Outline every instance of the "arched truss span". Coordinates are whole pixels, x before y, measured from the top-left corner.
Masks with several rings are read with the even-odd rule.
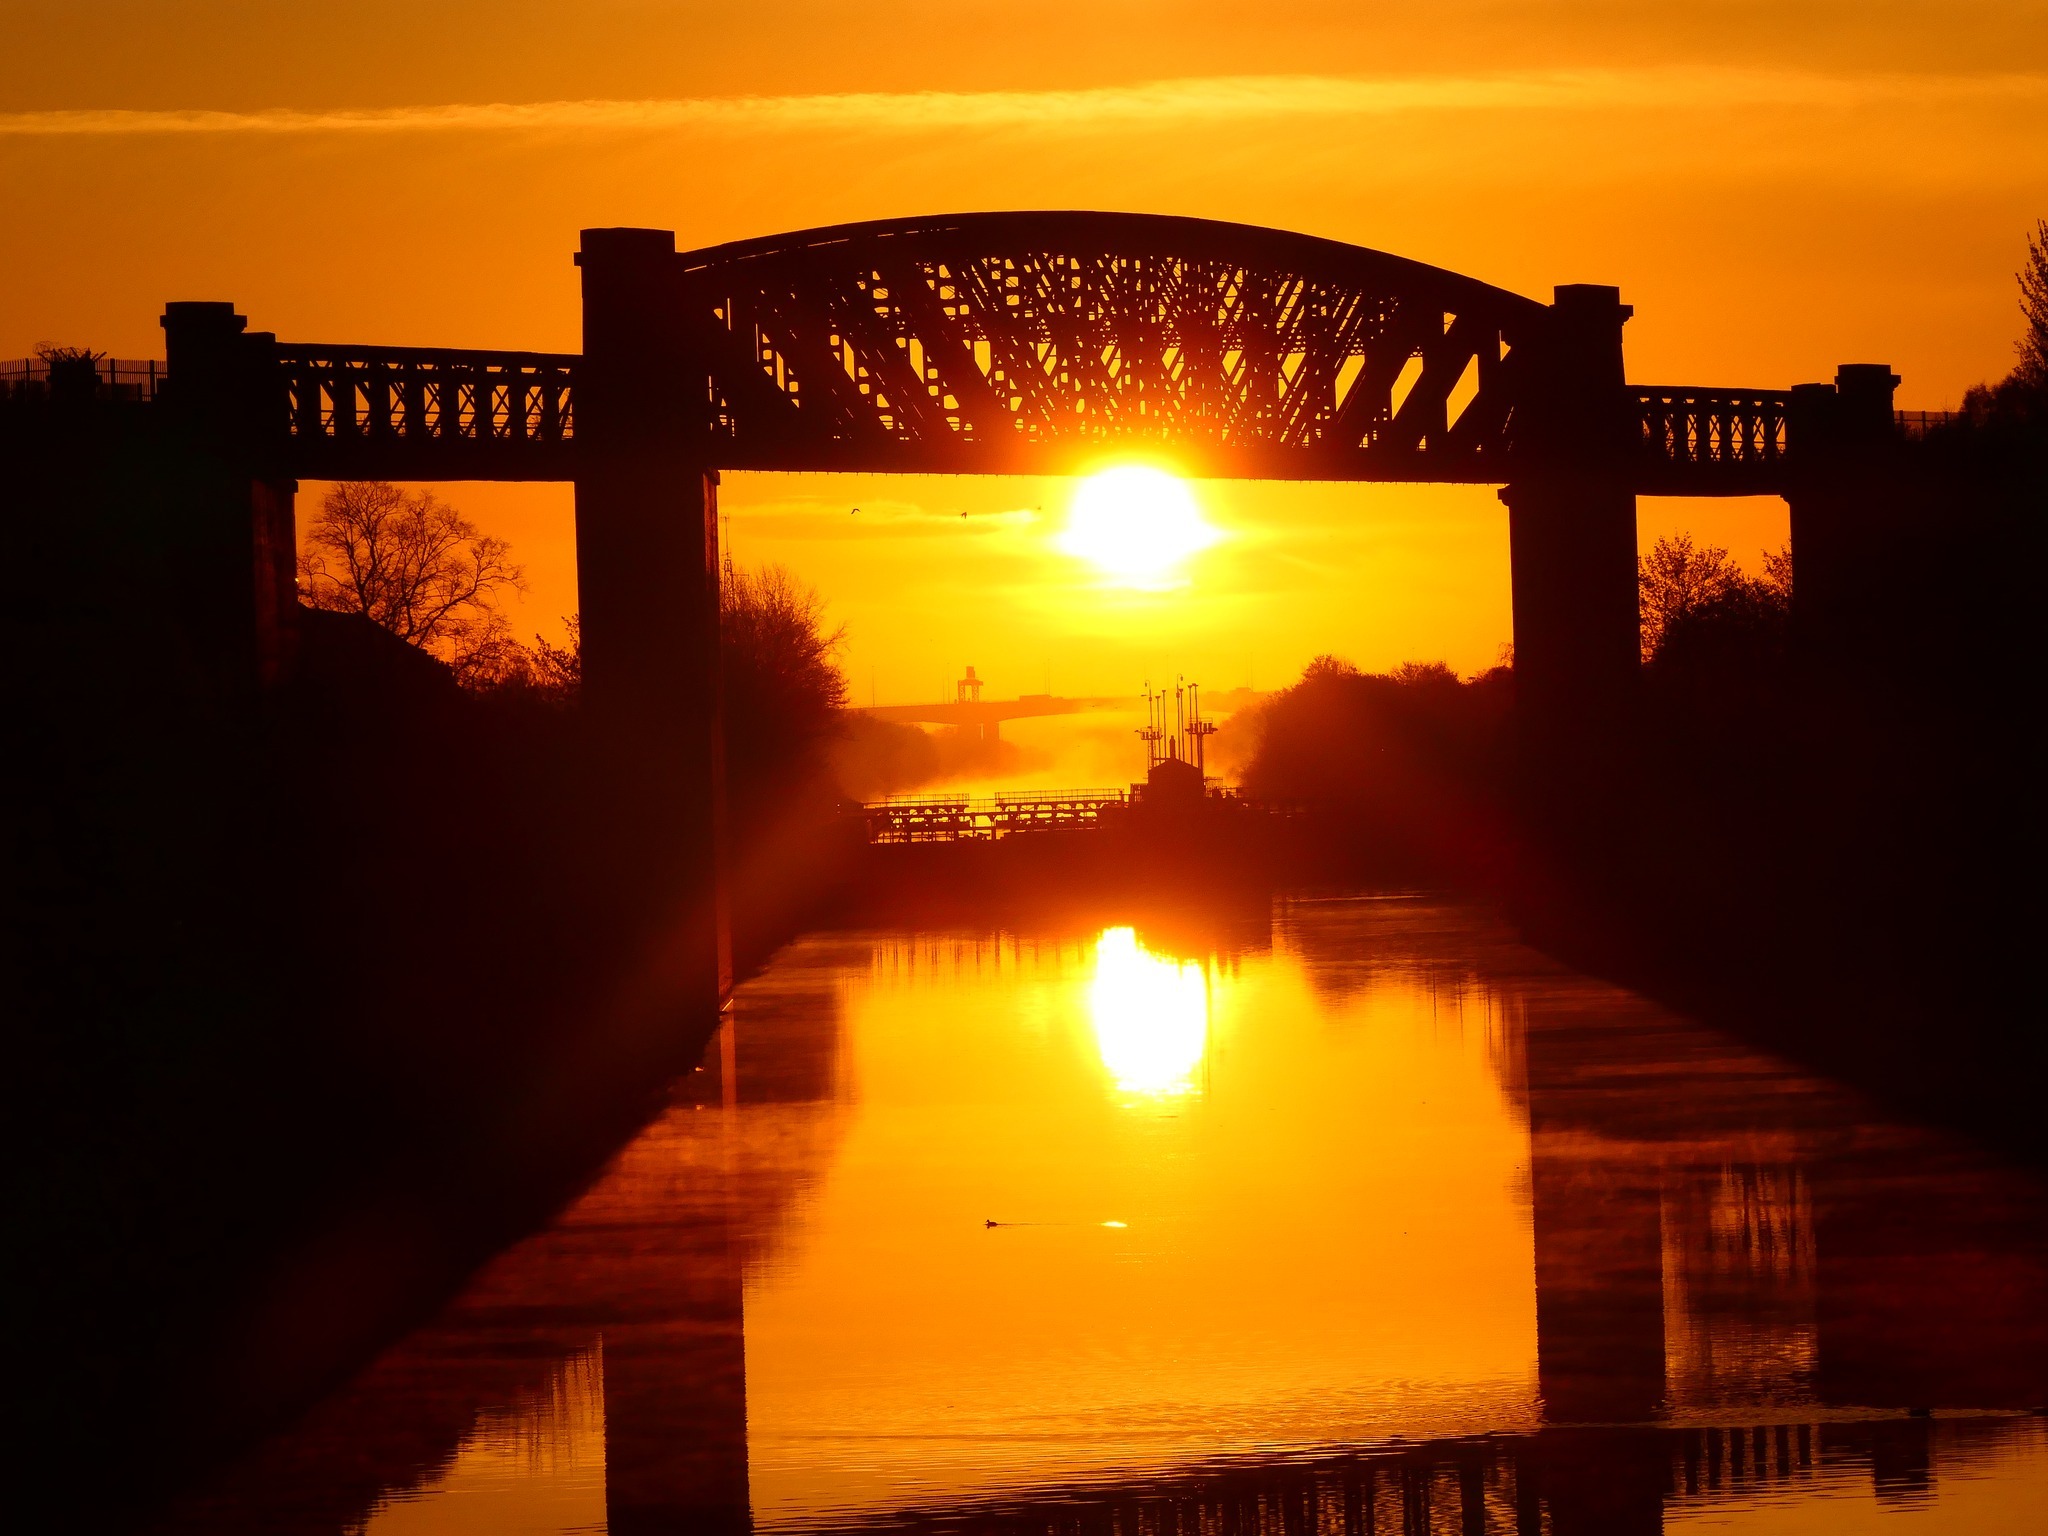
[[[694,373],[701,367],[709,459],[726,467],[910,472],[1065,473],[1108,454],[1158,454],[1192,473],[1303,479],[1501,480],[1512,422],[1511,356],[1542,322],[1546,306],[1466,277],[1369,249],[1276,230],[1184,218],[1081,212],[979,214],[838,226],[697,250],[677,257]]]

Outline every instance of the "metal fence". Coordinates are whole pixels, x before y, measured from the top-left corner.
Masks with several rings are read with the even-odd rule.
[[[1951,411],[1902,411],[1894,412],[1895,426],[1900,435],[1909,439],[1921,439],[1948,426],[1960,418],[1962,413]]]
[[[1009,792],[980,797],[953,795],[906,796],[860,806],[869,841],[880,843],[976,840],[995,840],[1022,830],[1089,825],[1098,822],[1104,812],[1127,806],[1131,797],[1126,789],[1105,788],[1048,792]]]
[[[153,400],[166,376],[166,365],[162,360],[97,357],[89,360],[96,376],[96,394],[100,399],[142,402]],[[52,368],[83,367],[86,360],[53,362],[39,357],[0,361],[0,401],[36,399],[48,397]]]

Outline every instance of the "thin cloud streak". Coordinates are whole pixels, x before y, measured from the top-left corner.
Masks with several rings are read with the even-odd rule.
[[[2048,74],[1839,76],[1808,72],[1695,67],[1369,79],[1323,76],[1183,78],[1124,87],[1035,92],[917,92],[431,105],[369,110],[224,112],[201,110],[63,110],[0,114],[0,136],[423,134],[450,132],[628,132],[697,128],[736,133],[818,130],[918,133],[941,129],[1093,129],[1108,125],[1156,126],[1187,121],[1336,118],[1439,111],[1829,107],[1907,103],[2048,100]]]

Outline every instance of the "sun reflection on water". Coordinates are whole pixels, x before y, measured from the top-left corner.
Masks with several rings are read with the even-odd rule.
[[[1131,927],[1107,928],[1097,940],[1094,975],[1087,996],[1099,1053],[1115,1087],[1126,1093],[1157,1097],[1179,1096],[1194,1092],[1207,1041],[1209,1006],[1207,979],[1200,963],[1156,955],[1145,949]]]

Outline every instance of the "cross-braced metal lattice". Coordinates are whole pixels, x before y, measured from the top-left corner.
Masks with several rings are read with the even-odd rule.
[[[1508,357],[1545,313],[1542,305],[1468,278],[1366,249],[1283,232],[1180,218],[1036,212],[845,226],[708,249],[677,258],[704,390],[709,458],[732,468],[1062,472],[1107,452],[1158,451],[1192,472],[1289,478],[1502,479],[1512,412]]]
[[[1631,386],[1640,428],[1641,465],[1638,489],[1679,494],[1769,492],[1780,487],[1786,455],[1790,396],[1786,392],[1649,386]]]
[[[573,355],[410,348],[327,346],[285,343],[275,349],[284,388],[297,473],[313,477],[462,478],[563,478],[572,472],[567,451],[574,445]]]
[[[1283,231],[1161,216],[1072,212],[971,214],[803,231],[673,255],[682,354],[666,325],[654,372],[671,382],[672,443],[709,468],[935,473],[1073,473],[1107,457],[1155,455],[1188,474],[1254,478],[1505,482],[1517,476],[1518,401],[1540,399],[1549,306],[1454,273],[1373,250]],[[279,343],[273,347],[292,472],[311,477],[562,479],[582,473],[575,398],[590,365],[577,355]],[[1786,394],[1752,389],[1622,386],[1613,405],[1634,423],[1631,474],[1639,492],[1734,496],[1782,491],[1791,444]]]

